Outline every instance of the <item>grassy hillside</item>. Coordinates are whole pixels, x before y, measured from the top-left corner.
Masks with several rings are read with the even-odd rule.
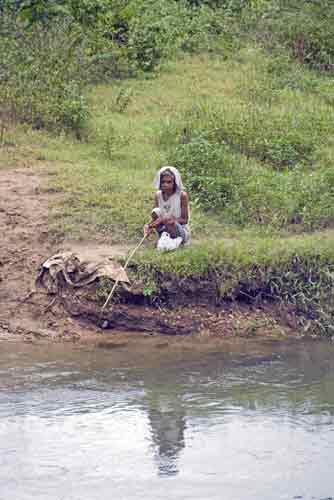
[[[110,235],[114,241],[132,240],[140,235],[143,223],[147,219],[152,202],[154,172],[164,163],[177,165],[182,170],[192,203],[192,222],[194,237],[199,240],[209,235],[220,237],[246,229],[269,233],[310,231],[332,226],[334,213],[333,195],[334,183],[333,159],[334,111],[331,102],[331,80],[279,55],[275,60],[260,48],[246,47],[226,60],[216,56],[185,56],[170,64],[154,79],[127,80],[109,85],[93,86],[87,95],[92,115],[86,133],[86,141],[80,143],[64,138],[54,138],[47,143],[45,159],[64,163],[57,176],[55,188],[65,192],[62,221],[68,232],[80,233],[80,227]]]

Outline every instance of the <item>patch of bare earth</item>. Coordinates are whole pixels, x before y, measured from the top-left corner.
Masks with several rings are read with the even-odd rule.
[[[4,169],[0,170],[0,232],[1,236],[0,247],[0,338],[15,339],[19,335],[27,341],[38,338],[67,339],[72,340],[80,335],[77,325],[70,317],[65,317],[62,310],[54,311],[49,308],[51,298],[47,295],[42,293],[30,294],[40,264],[54,251],[53,246],[48,237],[48,219],[50,195],[42,190],[45,179],[42,172],[38,174],[34,168],[26,168]]]

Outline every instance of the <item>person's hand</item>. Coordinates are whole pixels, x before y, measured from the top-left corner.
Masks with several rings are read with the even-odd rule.
[[[163,218],[159,217],[157,218],[150,223],[149,226],[151,228],[155,228],[162,224],[162,219]]]
[[[176,221],[175,217],[171,216],[169,216],[164,219],[163,223],[167,225],[171,225],[175,223]]]
[[[152,229],[151,230],[150,224],[145,224],[143,230],[145,236],[147,236],[151,233]]]

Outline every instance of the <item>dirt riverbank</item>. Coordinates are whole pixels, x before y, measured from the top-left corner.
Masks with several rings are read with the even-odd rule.
[[[43,189],[47,183],[47,170],[29,167],[10,169],[2,169],[0,176],[0,227],[2,238],[0,249],[0,339],[23,340],[30,342],[42,340],[65,341],[93,341],[101,344],[108,343],[112,334],[113,339],[119,338],[119,330],[143,332],[144,336],[155,332],[172,335],[179,334],[198,334],[202,336],[243,336],[248,337],[259,336],[292,335],[294,330],[293,318],[285,314],[283,319],[274,310],[262,307],[236,306],[227,305],[218,309],[212,306],[194,306],[178,307],[171,310],[134,305],[119,305],[107,322],[107,331],[99,328],[98,306],[81,294],[68,293],[66,300],[53,297],[41,292],[31,294],[37,272],[41,263],[54,253],[68,247],[68,242],[56,243],[50,238],[48,227],[50,204],[55,202],[57,194],[51,194]],[[100,245],[101,253],[118,256],[123,252],[119,246],[114,248],[104,243]],[[89,253],[91,242],[90,244],[78,243],[72,246],[74,250],[84,249]]]
[[[42,261],[53,252],[53,243],[49,240],[48,229],[48,220],[50,195],[41,189],[46,182],[45,174],[29,167],[10,169],[2,169],[0,173],[0,226],[1,234],[0,255],[0,334],[1,338],[14,338],[18,335],[25,340],[32,338],[63,338],[70,332],[69,338],[77,337],[77,328],[70,318],[64,318],[60,311],[56,316],[47,309],[51,298],[41,294],[30,296],[37,270]]]

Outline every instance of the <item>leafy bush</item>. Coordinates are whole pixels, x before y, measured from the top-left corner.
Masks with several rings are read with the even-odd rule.
[[[0,64],[0,98],[1,106],[10,116],[27,122],[38,128],[45,127],[54,129],[63,128],[73,129],[79,131],[84,127],[88,114],[88,108],[83,93],[83,88],[86,77],[85,73],[84,56],[80,32],[71,29],[67,23],[56,23],[47,29],[42,26],[36,26],[23,32],[19,29],[19,25],[12,19],[6,18],[6,23],[9,28],[6,36],[0,37],[0,52],[4,55]]]
[[[178,7],[174,2],[152,1],[153,2],[146,1],[142,3],[141,14],[132,18],[129,28],[129,36],[127,45],[130,58],[140,70],[147,71],[152,71],[160,62],[164,58],[178,46],[178,40],[181,36],[178,15]]]
[[[233,42],[228,29],[227,13],[223,10],[213,9],[204,5],[196,9],[186,11],[183,22],[182,39],[180,46],[181,50],[191,53],[201,52],[202,51],[207,52],[222,51],[226,54],[230,52]]]
[[[186,186],[191,194],[191,201],[204,209],[221,213],[226,221],[244,225],[253,223],[273,227],[281,227],[297,219],[295,215],[297,210],[296,194],[290,180],[292,173],[280,173],[250,161],[241,155],[237,154],[226,145],[213,144],[202,138],[198,138],[190,143],[179,145],[171,157],[171,162],[177,165],[181,172]]]
[[[242,9],[249,5],[256,3],[256,0],[198,0],[187,0],[187,3],[195,7],[208,6],[212,8],[212,9],[223,8],[226,10],[230,10],[236,13],[241,13]]]
[[[17,14],[21,20],[25,21],[31,25],[38,22],[46,23],[58,19],[71,18],[76,22],[87,27],[93,25],[105,15],[111,7],[111,0],[56,0],[3,0],[4,6]]]
[[[213,145],[205,139],[199,137],[193,141],[185,144],[180,145],[176,148],[173,161],[178,167],[182,173],[185,184],[193,196],[193,202],[196,202],[210,209],[220,209],[227,205],[233,198],[235,189],[234,166],[233,157],[226,147]]]
[[[334,71],[334,6],[331,0],[318,1],[298,0],[280,0],[279,2],[275,1],[268,2],[264,5],[257,28],[258,32],[267,33],[262,38],[266,44],[272,47],[278,43],[282,46],[287,47],[299,61],[321,70]]]
[[[209,51],[216,49],[218,37],[225,32],[224,10],[214,10],[207,6],[203,6],[196,9],[189,9],[185,0],[180,1],[168,0],[138,0],[131,3],[128,12],[132,12],[128,19],[128,33],[127,46],[130,58],[141,71],[152,71],[163,60],[176,53],[179,49],[190,52]],[[226,32],[226,49],[231,42]]]

